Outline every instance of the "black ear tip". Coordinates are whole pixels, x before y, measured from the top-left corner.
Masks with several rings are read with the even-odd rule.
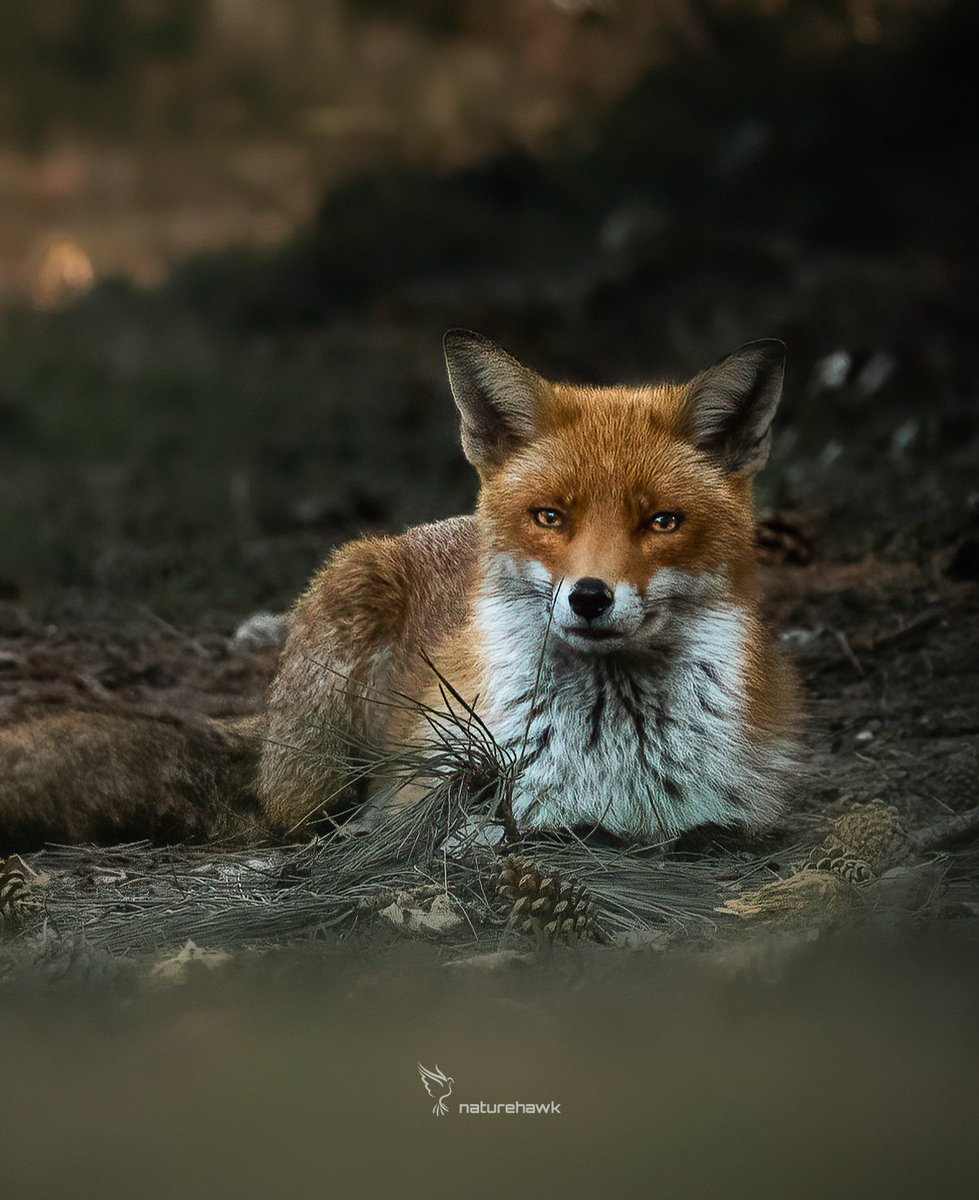
[[[751,341],[740,347],[736,354],[752,353],[767,360],[773,365],[784,364],[787,352],[786,344],[778,338],[764,338]]]
[[[786,345],[778,338],[764,338],[750,341],[741,345],[735,350],[716,361],[711,370],[740,361],[760,369],[777,370],[784,368],[786,357]]]
[[[442,343],[444,351],[458,350],[470,346],[485,346],[489,344],[489,340],[482,335],[470,330],[458,327],[448,329],[443,336]]]

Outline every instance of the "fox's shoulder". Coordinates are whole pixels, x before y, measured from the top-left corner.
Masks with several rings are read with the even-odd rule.
[[[408,639],[423,646],[459,625],[465,618],[476,573],[478,538],[475,517],[463,516],[415,527],[397,536],[361,538],[339,547],[315,576],[293,612],[291,638],[318,641],[320,632],[329,629],[350,640],[352,650],[359,644]]]

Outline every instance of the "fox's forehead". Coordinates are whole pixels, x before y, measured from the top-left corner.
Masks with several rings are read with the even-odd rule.
[[[544,424],[557,426],[567,422],[593,422],[600,425],[657,423],[672,430],[678,425],[686,393],[685,386],[670,383],[630,386],[592,386],[561,383],[550,383],[548,387],[547,403],[542,414]]]
[[[544,422],[539,436],[512,458],[502,472],[509,488],[543,490],[552,494],[549,499],[587,503],[599,496],[627,502],[675,502],[705,488],[723,486],[721,476],[675,431],[678,423],[678,389],[664,388],[563,388]]]

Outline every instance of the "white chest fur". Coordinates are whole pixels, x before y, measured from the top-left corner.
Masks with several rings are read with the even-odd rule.
[[[626,838],[655,843],[702,824],[759,826],[777,812],[781,779],[786,762],[784,746],[760,743],[746,735],[743,678],[743,618],[735,607],[722,607],[693,617],[672,644],[632,656],[575,653],[553,636],[544,644],[529,622],[525,634],[514,624],[512,607],[504,616],[493,598],[484,598],[480,618],[488,661],[488,679],[478,710],[500,744],[523,760],[513,798],[514,815],[521,830],[599,826]]]

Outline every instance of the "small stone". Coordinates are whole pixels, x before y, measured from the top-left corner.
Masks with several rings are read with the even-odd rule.
[[[855,381],[855,386],[858,392],[865,396],[872,396],[884,386],[892,375],[897,365],[896,358],[886,351],[878,351],[870,356],[857,375]]]
[[[288,635],[289,618],[288,614],[278,614],[266,612],[259,612],[252,615],[239,625],[233,636],[233,643],[238,646],[255,649],[276,648],[284,645]]]
[[[810,390],[817,392],[825,390],[837,390],[843,387],[849,377],[852,366],[852,356],[844,350],[838,350],[815,362],[813,369],[810,384]]]

